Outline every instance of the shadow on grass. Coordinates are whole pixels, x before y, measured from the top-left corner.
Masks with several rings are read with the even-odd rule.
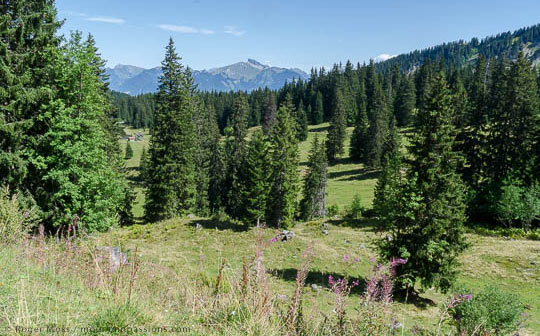
[[[313,133],[322,132],[329,130],[330,126],[325,126],[317,127],[319,126],[314,126],[314,127],[309,129],[309,132]]]
[[[331,272],[309,271],[305,282],[307,287],[312,284],[316,284],[323,287],[328,289],[332,286],[329,285],[329,276],[332,276],[335,280],[340,279],[344,277],[344,274],[337,273]],[[296,278],[298,269],[292,268],[287,268],[285,269],[272,269],[268,270],[268,273],[275,277],[288,281],[292,282],[296,282]],[[351,290],[351,294],[356,295],[360,295],[364,293],[366,280],[361,277],[349,277],[348,281],[351,285],[354,281],[358,281],[358,286],[354,286]]]
[[[364,168],[358,168],[360,169],[355,169],[344,171],[332,172],[328,173],[328,179],[338,179],[342,181],[363,180],[374,179],[378,177],[380,171],[374,170],[368,170]]]
[[[381,231],[378,225],[376,220],[373,218],[362,218],[356,219],[358,218],[343,217],[345,218],[333,219],[328,219],[327,222],[335,226],[346,227],[357,229],[369,229],[370,231],[377,232]]]
[[[244,232],[248,230],[249,226],[233,220],[229,220],[207,219],[197,219],[199,220],[194,220],[189,223],[189,225],[196,228],[198,223],[203,229],[211,229],[215,230],[215,229],[223,231],[226,230],[230,230],[234,232]]]
[[[411,292],[407,297],[406,293],[394,292],[393,298],[396,302],[411,304],[419,308],[424,309],[430,306],[436,306],[436,303],[432,299],[422,297],[416,292]],[[323,288],[330,289],[329,280],[329,276],[332,276],[336,280],[344,277],[346,275],[338,273],[332,272],[309,271],[305,282],[307,287],[316,284],[323,287]],[[288,268],[284,269],[272,269],[268,270],[268,273],[275,277],[291,282],[296,282],[296,278],[298,270],[294,268]],[[349,277],[348,280],[349,285],[352,285],[355,281],[359,282],[357,286],[352,287],[350,294],[353,295],[359,296],[364,294],[367,279],[363,277]]]

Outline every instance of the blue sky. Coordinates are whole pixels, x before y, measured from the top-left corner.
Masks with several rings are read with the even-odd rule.
[[[67,20],[61,31],[66,34],[73,30],[94,34],[103,57],[113,66],[119,63],[149,68],[160,65],[169,36],[173,37],[184,63],[195,69],[207,69],[253,58],[263,63],[285,67],[297,67],[307,71],[312,67],[329,66],[340,61],[362,62],[381,55],[394,55],[451,41],[486,36],[535,24],[540,21],[540,1],[457,0],[447,1],[430,0],[416,1],[292,0],[282,1],[234,0],[57,0],[58,16]]]

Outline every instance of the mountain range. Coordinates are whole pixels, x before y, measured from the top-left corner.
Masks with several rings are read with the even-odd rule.
[[[282,87],[285,82],[290,82],[294,79],[308,79],[309,76],[302,70],[295,68],[289,69],[276,67],[265,65],[253,59],[248,59],[247,62],[239,62],[226,66],[198,71],[192,69],[192,73],[199,90],[204,91],[235,91],[239,90],[250,91],[260,88],[267,87],[271,89],[278,89]],[[109,87],[113,90],[133,95],[135,95],[157,91],[158,83],[158,78],[161,73],[161,67],[146,69],[130,65],[123,65],[119,64],[112,68],[107,68],[106,72],[109,76]]]

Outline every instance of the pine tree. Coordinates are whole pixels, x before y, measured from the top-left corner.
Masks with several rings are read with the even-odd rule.
[[[156,104],[155,119],[150,148],[150,159],[148,173],[145,209],[145,216],[148,220],[153,221],[170,218],[184,214],[194,209],[196,188],[195,179],[194,148],[195,142],[194,136],[193,107],[191,100],[192,88],[187,74],[175,49],[172,37],[167,45],[165,58],[162,64],[162,74],[159,79],[159,90],[156,97]]]
[[[412,120],[413,115],[413,111],[415,107],[416,94],[415,92],[414,83],[411,79],[406,76],[402,76],[398,86],[397,86],[395,91],[396,95],[394,102],[394,114],[397,121],[397,125],[401,127],[409,125]]]
[[[211,179],[210,173],[211,169],[213,151],[216,149],[216,143],[219,143],[220,136],[214,109],[212,105],[206,106],[198,99],[194,99],[195,123],[195,127],[196,141],[194,159],[197,164],[197,168],[195,171],[196,191],[196,209],[197,213],[204,216],[210,214],[209,191]]]
[[[298,141],[302,142],[306,140],[308,136],[308,124],[306,112],[304,108],[303,102],[301,99],[297,109],[296,110],[296,133]]]
[[[318,217],[324,217],[326,214],[326,194],[327,172],[327,165],[326,150],[324,142],[320,142],[318,136],[316,136],[313,141],[308,163],[308,169],[304,179],[303,197],[300,203],[300,217],[305,221]]]
[[[126,142],[125,154],[124,159],[128,160],[132,158],[133,156],[133,151],[129,141]]]
[[[82,229],[88,232],[95,231],[104,231],[118,224],[118,215],[123,211],[129,211],[130,207],[125,204],[127,187],[125,179],[116,165],[120,161],[119,150],[117,158],[113,158],[111,152],[112,145],[103,121],[107,116],[108,97],[99,73],[96,51],[90,38],[83,43],[80,32],[72,33],[71,39],[55,58],[54,73],[59,89],[55,98],[47,107],[42,116],[43,120],[49,127],[46,133],[37,139],[33,163],[41,162],[36,168],[35,178],[39,178],[41,191],[36,199],[43,212],[44,222],[50,226],[68,226],[77,216]]]
[[[317,125],[323,122],[324,120],[323,94],[319,91],[318,90],[317,93],[315,97],[315,100],[313,109],[312,113],[313,117],[312,124]]]
[[[373,85],[371,96],[371,102],[367,101],[371,109],[368,112],[369,126],[367,134],[367,140],[365,143],[364,155],[365,155],[364,161],[366,166],[379,169],[382,157],[382,149],[384,141],[388,128],[389,119],[385,95],[381,85],[380,80],[375,79]]]
[[[267,166],[268,164],[268,144],[262,131],[258,130],[253,134],[248,146],[248,151],[246,161],[246,172],[245,181],[242,198],[243,200],[243,210],[244,214],[243,219],[247,225],[256,223],[260,220],[264,220],[265,216],[267,197],[269,185],[268,180],[269,171]]]
[[[453,125],[453,116],[452,99],[446,82],[442,74],[437,74],[430,81],[423,106],[418,112],[415,122],[417,131],[410,148],[411,160],[407,175],[404,182],[395,159],[389,160],[383,175],[387,180],[384,188],[378,185],[376,207],[379,211],[391,211],[382,217],[382,223],[389,232],[389,238],[381,241],[379,245],[381,258],[387,260],[393,257],[407,258],[407,263],[396,269],[396,278],[402,286],[412,290],[417,279],[425,287],[433,286],[444,291],[448,290],[455,279],[457,259],[466,246],[463,227],[465,220],[464,186],[457,171],[463,160],[459,154],[453,150],[456,130]]]
[[[263,119],[262,128],[264,134],[266,135],[270,134],[271,130],[274,125],[276,121],[276,110],[277,112],[275,97],[273,92],[269,90],[265,91],[266,96]]]
[[[343,93],[339,85],[336,89],[335,99],[333,106],[333,111],[326,143],[327,155],[329,161],[334,162],[339,155],[343,154],[344,150],[344,143],[346,135],[346,119],[347,115]]]
[[[33,152],[36,138],[42,136],[48,130],[48,126],[41,118],[44,112],[43,106],[48,105],[52,97],[56,94],[54,72],[50,71],[55,59],[55,53],[60,41],[55,32],[62,25],[56,18],[56,11],[51,1],[4,0],[0,6],[0,185],[8,185],[12,192],[22,191],[29,194],[34,194],[39,185],[40,177],[29,162],[34,159],[26,154]]]
[[[243,210],[242,197],[245,178],[245,163],[247,151],[247,132],[249,109],[246,97],[243,93],[238,93],[234,101],[233,110],[231,118],[232,130],[232,136],[228,136],[225,145],[226,168],[227,176],[225,181],[226,199],[225,207],[228,214],[234,218],[241,218]]]
[[[276,123],[270,135],[270,159],[269,163],[270,175],[269,181],[270,189],[267,204],[266,218],[268,225],[275,227],[289,227],[293,224],[294,216],[296,211],[297,195],[298,173],[298,149],[294,126],[294,122],[291,115],[294,108],[290,101],[285,101],[278,110]]]

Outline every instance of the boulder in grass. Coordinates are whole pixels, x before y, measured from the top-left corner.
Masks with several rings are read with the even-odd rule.
[[[294,232],[286,230],[283,230],[279,235],[278,233],[277,239],[280,241],[285,242],[290,240],[295,236]]]
[[[96,248],[98,249],[96,250],[104,252],[109,255],[108,256],[109,260],[109,265],[111,269],[111,270],[116,271],[120,266],[125,264],[128,262],[127,257],[127,253],[123,252],[122,252],[120,247],[112,247],[107,246],[103,247]]]

